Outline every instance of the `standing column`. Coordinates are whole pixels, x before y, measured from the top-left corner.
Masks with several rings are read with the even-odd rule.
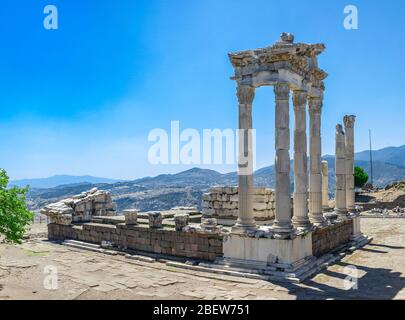
[[[252,103],[254,98],[255,88],[247,85],[238,85],[237,89],[237,93],[239,105],[239,132],[238,136],[239,142],[238,167],[238,184],[239,188],[238,195],[239,199],[238,206],[238,220],[231,230],[234,232],[241,233],[255,228],[255,223],[253,211],[253,198],[255,193],[253,181],[253,172],[252,117]]]
[[[345,140],[345,135],[342,127],[339,123],[336,127],[335,157],[335,212],[341,220],[345,220],[347,216],[346,197],[346,172],[345,165],[346,161]]]
[[[324,160],[325,161],[322,161],[322,207],[323,212],[328,212],[329,210],[329,201],[328,182],[328,162]]]
[[[307,159],[307,146],[306,123],[306,112],[307,92],[303,91],[294,91],[293,96],[293,101],[295,121],[294,134],[294,184],[293,207],[293,219],[292,219],[294,227],[302,229],[308,230],[312,227],[308,215],[308,182]]]
[[[321,165],[321,121],[322,97],[310,97],[309,100],[310,128],[310,162],[309,185],[309,205],[310,219],[313,224],[317,226],[324,226],[326,222],[323,216],[322,209],[322,188]]]
[[[273,229],[276,237],[284,239],[289,237],[293,230],[291,220],[290,186],[290,157],[289,153],[290,143],[289,112],[289,85],[286,83],[279,83],[274,87],[276,108],[275,117],[275,146],[276,150],[275,165],[276,182],[275,191],[276,204],[275,205],[275,220],[273,225]]]
[[[347,115],[344,117],[345,135],[346,161],[346,198],[347,208],[350,213],[353,213],[355,210],[355,202],[354,179],[354,131],[355,115]]]

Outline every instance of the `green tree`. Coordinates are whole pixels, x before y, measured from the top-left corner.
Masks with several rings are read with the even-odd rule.
[[[368,180],[368,175],[361,167],[355,166],[354,171],[355,187],[360,188],[364,186]]]
[[[16,243],[20,243],[26,230],[26,227],[33,221],[33,214],[27,209],[26,202],[26,195],[28,191],[28,188],[22,188],[14,187],[8,188],[9,178],[5,170],[0,169],[0,235],[4,235],[7,242]]]

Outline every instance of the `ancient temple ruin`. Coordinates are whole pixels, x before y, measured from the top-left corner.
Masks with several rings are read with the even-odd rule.
[[[321,161],[321,118],[325,86],[323,82],[327,75],[318,65],[317,57],[326,49],[323,44],[295,43],[293,35],[284,33],[274,45],[260,49],[248,50],[228,54],[236,74],[231,78],[236,82],[239,118],[239,139],[238,186],[216,186],[203,197],[202,221],[197,221],[184,211],[165,218],[161,212],[138,213],[136,209],[125,212],[125,216],[112,217],[88,211],[75,220],[74,207],[67,208],[71,217],[67,220],[54,217],[48,227],[49,238],[82,248],[86,247],[85,243],[91,243],[90,249],[108,240],[110,249],[126,252],[130,257],[133,252],[154,257],[171,257],[184,258],[183,262],[165,262],[171,266],[270,280],[302,281],[327,265],[340,259],[341,255],[332,252],[357,249],[371,240],[360,231],[360,218],[356,211],[354,200],[354,129],[355,117],[351,115],[345,116],[343,125],[336,126],[335,185],[335,209],[329,207],[328,179],[328,163]],[[273,86],[275,96],[275,169],[276,181],[275,190],[254,187],[252,138],[252,107],[256,89],[263,86]],[[291,95],[294,113],[293,161],[294,187],[292,198],[290,192],[290,122],[289,105]],[[48,213],[52,214],[52,208],[69,205],[70,201],[48,207]],[[306,125],[307,109],[309,116],[308,139]],[[141,221],[142,214],[148,218],[146,223]],[[309,146],[309,164],[307,152]],[[67,214],[62,210],[61,215]]]

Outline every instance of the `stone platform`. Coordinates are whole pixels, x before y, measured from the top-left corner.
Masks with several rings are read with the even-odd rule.
[[[191,270],[209,272],[219,274],[271,281],[292,282],[299,283],[311,277],[317,273],[340,260],[348,254],[366,245],[372,241],[372,238],[362,235],[355,236],[348,242],[338,247],[334,250],[317,258],[311,255],[291,263],[275,262],[270,263],[233,258],[217,258],[213,263],[204,262],[193,265],[189,263],[171,262],[167,262],[168,265]]]

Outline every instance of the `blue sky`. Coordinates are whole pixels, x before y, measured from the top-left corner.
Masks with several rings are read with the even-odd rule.
[[[181,129],[237,128],[237,103],[234,83],[229,79],[233,72],[227,56],[228,52],[267,46],[275,42],[283,31],[292,32],[298,42],[325,43],[327,48],[320,58],[319,66],[329,73],[326,84],[322,129],[324,154],[332,154],[334,150],[334,126],[348,113],[357,115],[356,130],[356,151],[368,149],[368,129],[372,128],[374,148],[405,145],[405,128],[403,121],[405,114],[405,93],[403,81],[405,40],[405,5],[402,0],[325,1],[219,0],[184,1],[146,0],[2,0],[0,14],[0,166],[7,170],[12,179],[44,177],[56,174],[90,175],[126,179],[179,171],[190,167],[178,165],[150,165],[147,158],[147,151],[151,144],[147,140],[148,133],[155,128],[169,129],[171,120],[179,120]],[[274,163],[274,98],[271,88],[260,88],[256,93],[253,122],[257,132],[257,166],[262,167]],[[59,30],[46,30],[43,26],[43,8],[49,4],[57,5],[59,13]],[[357,5],[359,12],[359,30],[347,30],[343,28],[344,7],[349,4]],[[205,167],[225,172],[235,170],[234,166],[212,166]]]

